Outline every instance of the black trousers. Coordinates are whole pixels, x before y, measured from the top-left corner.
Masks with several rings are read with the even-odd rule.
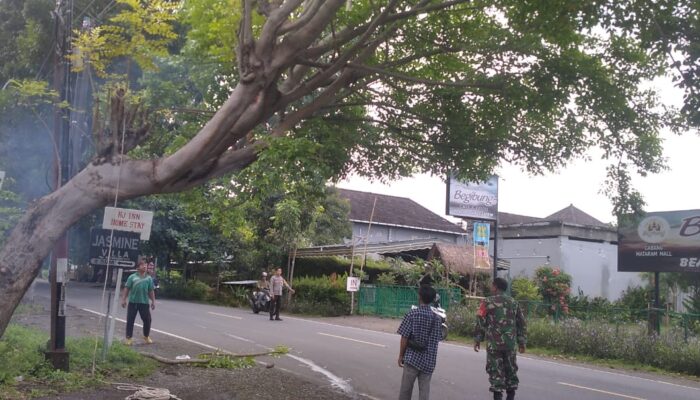
[[[137,311],[140,316],[143,322],[143,336],[149,336],[151,325],[151,316],[150,311],[149,304],[138,303],[134,303],[128,302],[127,314],[126,337],[130,339],[133,335],[133,330]]]
[[[271,300],[270,311],[270,319],[274,318],[279,318],[280,309],[282,300],[282,296],[280,295],[274,295]]]

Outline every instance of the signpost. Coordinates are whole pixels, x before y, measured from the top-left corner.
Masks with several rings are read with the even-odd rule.
[[[681,210],[683,211],[651,212],[640,215],[625,215],[618,220],[618,271],[625,272],[654,272],[654,308],[656,312],[650,314],[650,327],[658,333],[660,329],[660,320],[658,313],[660,308],[659,299],[659,284],[660,272],[693,272],[700,273],[700,210]]]
[[[102,356],[104,360],[111,345],[114,331],[114,319],[112,315],[118,304],[123,268],[135,267],[138,261],[140,242],[140,233],[95,228],[91,229],[89,259],[94,268],[105,267],[105,279],[111,279],[111,267],[118,267],[116,290],[108,293],[107,308],[104,335],[104,342]]]
[[[135,267],[138,261],[140,242],[140,233],[121,231],[113,231],[106,229],[92,228],[90,238],[90,250],[89,254],[90,264],[96,267],[123,267],[130,268]]]
[[[479,220],[496,220],[498,212],[498,177],[494,175],[484,182],[464,182],[456,180],[453,175],[449,177],[447,188],[447,207],[446,214],[458,217]]]
[[[350,292],[355,292],[359,291],[360,283],[360,278],[358,277],[348,277],[347,279],[346,290]]]
[[[151,229],[153,216],[153,212],[147,211],[129,209],[125,209],[113,207],[105,207],[102,227],[105,229],[112,229],[122,231],[139,232],[141,240],[149,240]]]
[[[498,265],[498,180],[498,176],[494,175],[484,182],[467,182],[459,181],[451,174],[447,181],[446,214],[467,219],[482,221],[494,221],[494,252],[493,277],[497,277]],[[475,265],[477,255],[483,256],[485,250],[488,263],[488,250],[490,235],[490,230],[484,230],[484,224],[490,228],[489,223],[474,222],[474,243]],[[485,241],[483,237],[484,234],[488,235]]]

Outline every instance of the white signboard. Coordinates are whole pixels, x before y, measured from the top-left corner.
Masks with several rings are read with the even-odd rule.
[[[66,258],[57,258],[56,261],[56,281],[57,283],[61,283],[66,282],[66,277],[68,269],[68,259]]]
[[[149,240],[152,224],[153,212],[147,211],[109,207],[105,207],[105,209],[102,228],[107,229],[111,229],[124,231],[139,232],[141,240]]]
[[[5,171],[0,171],[0,191],[2,188],[3,183],[5,176]]]
[[[447,207],[446,214],[458,217],[472,218],[479,220],[497,220],[498,208],[498,176],[493,176],[488,180],[484,182],[465,182],[459,181],[450,176],[447,187]]]
[[[359,291],[360,283],[360,278],[358,277],[348,277],[347,280],[347,291],[351,292],[355,292]]]

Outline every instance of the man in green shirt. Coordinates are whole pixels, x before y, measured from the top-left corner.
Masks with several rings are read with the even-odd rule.
[[[137,272],[130,275],[126,283],[122,293],[122,307],[127,307],[127,297],[128,299],[126,338],[125,344],[130,345],[132,344],[133,329],[137,311],[143,322],[143,335],[145,343],[149,344],[153,343],[149,336],[151,324],[151,316],[149,308],[149,298],[150,300],[150,309],[154,311],[155,307],[154,283],[151,276],[147,274],[147,265],[144,259],[140,259]]]

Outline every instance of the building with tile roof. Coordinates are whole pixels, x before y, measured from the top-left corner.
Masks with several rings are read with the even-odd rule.
[[[511,277],[522,275],[533,277],[536,268],[546,264],[560,268],[572,276],[572,296],[580,292],[590,297],[604,297],[610,300],[616,300],[627,287],[642,284],[638,273],[617,272],[617,228],[600,221],[581,210],[572,204],[546,217],[542,218],[504,213],[499,213],[499,258],[511,262],[510,273]]]
[[[572,276],[572,294],[576,295],[580,291],[590,297],[604,297],[615,301],[627,287],[642,284],[639,275],[634,273],[617,272],[617,231],[614,226],[601,222],[572,204],[544,218],[499,212],[498,248],[499,266],[510,265],[510,270],[501,272],[514,277],[522,275],[532,277],[536,268],[546,264],[560,268]],[[302,249],[298,250],[297,257],[311,257],[329,255],[348,256],[362,252],[367,237],[367,253],[392,257],[423,258],[440,258],[448,268],[463,275],[471,275],[475,273],[490,273],[490,270],[477,271],[474,266],[474,258],[469,230],[447,220],[407,198],[345,189],[337,189],[340,196],[350,202],[349,220],[352,224],[355,247],[350,238],[343,244]],[[492,256],[494,245],[492,240],[490,249]],[[491,233],[493,241],[494,228],[492,223]]]
[[[349,201],[350,205],[349,219],[353,227],[353,238],[368,238],[368,243],[392,242],[431,239],[444,242],[460,244],[466,243],[467,232],[458,225],[443,218],[408,198],[337,188],[340,197]]]

